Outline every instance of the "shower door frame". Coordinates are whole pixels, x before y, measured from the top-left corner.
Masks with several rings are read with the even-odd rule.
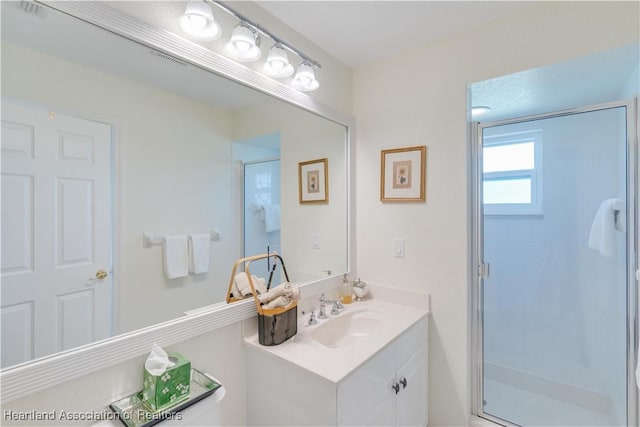
[[[484,413],[483,400],[483,353],[483,295],[484,277],[486,273],[483,248],[484,238],[484,227],[482,193],[483,178],[482,155],[482,133],[485,128],[522,122],[567,116],[622,107],[626,107],[626,128],[627,180],[626,197],[627,233],[627,418],[627,426],[638,426],[638,389],[636,385],[635,375],[638,353],[638,283],[640,276],[638,254],[637,210],[638,206],[638,141],[640,137],[640,131],[638,127],[638,98],[599,104],[573,109],[484,123],[470,122],[471,129],[470,182],[470,209],[471,243],[469,276],[470,290],[471,408],[472,414],[502,425],[513,426],[510,422]]]

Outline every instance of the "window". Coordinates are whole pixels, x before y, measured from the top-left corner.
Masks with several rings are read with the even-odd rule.
[[[493,135],[483,137],[482,159],[483,163],[483,201],[485,214],[492,215],[537,215],[542,214],[542,133],[538,130],[507,134]]]

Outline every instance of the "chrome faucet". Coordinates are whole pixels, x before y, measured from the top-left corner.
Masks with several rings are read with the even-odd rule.
[[[335,301],[332,307],[332,309],[330,313],[333,315],[335,315],[339,314],[341,310],[339,307],[340,301]]]
[[[337,314],[344,309],[344,307],[340,300],[341,299],[333,300],[328,300],[323,292],[318,300],[321,302],[321,308],[324,309],[324,304],[327,303],[333,304],[331,312],[332,316]]]
[[[315,313],[312,311],[311,311],[307,324],[311,326],[311,325],[315,325],[318,323],[316,319]]]
[[[318,318],[321,319],[326,319],[329,317],[326,315],[325,308],[325,303],[323,302],[321,302],[319,308],[319,313]]]

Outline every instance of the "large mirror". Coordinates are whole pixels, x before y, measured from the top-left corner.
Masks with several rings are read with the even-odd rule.
[[[347,150],[345,126],[233,82],[215,74],[42,5],[25,2],[2,2],[2,261],[1,280],[2,364],[3,368],[172,319],[224,301],[234,260],[274,249],[282,254],[291,280],[301,282],[347,272]],[[165,237],[210,234],[206,272],[177,275],[163,242]],[[327,158],[328,196],[327,203],[299,203],[298,163]],[[140,2],[136,7],[156,8],[159,2]],[[264,212],[275,208],[281,220],[277,221]]]

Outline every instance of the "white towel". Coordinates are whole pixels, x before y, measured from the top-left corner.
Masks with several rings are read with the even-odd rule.
[[[209,271],[210,257],[211,235],[207,233],[208,234],[193,234],[189,236],[189,271],[195,274],[206,273]]]
[[[262,218],[264,222],[265,226],[265,232],[270,232],[275,231],[280,229],[280,221],[281,213],[279,205],[262,205]]]
[[[284,295],[281,295],[268,303],[263,305],[263,308],[271,309],[275,308],[284,307],[290,304],[292,299]]]
[[[165,273],[168,279],[171,279],[188,276],[188,254],[187,235],[182,235],[180,236],[166,236],[164,239],[164,267]]]
[[[253,294],[252,293],[247,274],[245,272],[237,273],[234,279],[234,284],[237,288],[242,296],[245,297]],[[255,289],[258,294],[262,294],[267,292],[266,287],[266,282],[264,278],[259,278],[252,274],[252,278],[253,284]]]
[[[607,199],[600,205],[593,222],[590,232],[588,244],[589,248],[599,251],[602,256],[610,257],[616,255],[616,237],[615,233],[617,228],[623,231],[622,220],[623,214],[619,216],[619,225],[616,224],[616,209],[623,205],[619,199]]]
[[[291,297],[292,293],[292,287],[290,283],[284,283],[280,285],[270,289],[267,293],[261,294],[258,298],[260,303],[264,304],[269,302],[283,295],[286,296]]]

